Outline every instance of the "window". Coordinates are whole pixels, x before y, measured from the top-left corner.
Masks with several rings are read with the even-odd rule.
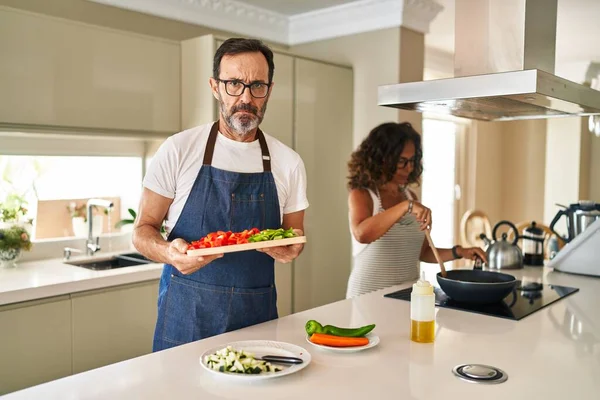
[[[436,247],[450,248],[455,244],[455,220],[456,198],[455,192],[456,178],[456,154],[457,132],[455,123],[448,121],[429,119],[423,119],[423,155],[422,196],[423,204],[432,210],[433,219],[432,239]]]
[[[64,133],[52,131],[43,133],[0,132],[0,203],[10,194],[24,195],[28,203],[28,217],[35,219],[32,235],[35,241],[47,239],[71,240],[73,236],[82,237],[82,230],[87,237],[87,228],[79,223],[79,234],[74,234],[75,224],[68,209],[69,204],[74,203],[82,212],[88,199],[94,197],[113,200],[115,210],[107,216],[100,208],[93,210],[94,215],[102,218],[102,234],[119,232],[113,227],[120,219],[129,218],[128,207],[137,210],[142,189],[142,181],[148,155],[153,154],[164,139],[159,137],[152,138],[124,136],[120,133],[110,132],[105,135],[77,133]],[[126,226],[121,231],[130,231],[132,226]],[[57,249],[61,248],[57,242]]]
[[[54,238],[76,235],[77,227],[71,225],[71,214],[68,207],[72,202],[81,207],[90,198],[98,198],[113,199],[116,212],[106,215],[102,232],[107,233],[113,232],[115,223],[122,218],[126,217],[128,208],[137,209],[141,191],[143,157],[77,156],[40,156],[0,155],[0,171],[2,175],[2,184],[0,192],[0,202],[7,194],[14,193],[24,196],[28,204],[28,217],[34,219],[34,239]],[[104,213],[100,210],[95,210],[101,217]]]

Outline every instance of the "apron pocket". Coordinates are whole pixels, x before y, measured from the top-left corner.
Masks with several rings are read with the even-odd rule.
[[[269,321],[278,317],[277,308],[277,295],[275,286],[271,286],[260,288],[234,288],[232,293],[231,310],[229,314],[227,331],[231,331],[264,322]]]
[[[205,284],[172,274],[165,303],[165,314],[163,332],[163,340],[178,344],[187,343],[226,332],[228,315],[232,296],[232,288]]]
[[[265,197],[263,193],[254,194],[240,193],[231,193],[231,205],[230,226],[232,231],[241,231],[255,227],[262,230],[265,225]]]

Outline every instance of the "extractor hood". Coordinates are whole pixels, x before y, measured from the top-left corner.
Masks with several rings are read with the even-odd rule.
[[[386,85],[378,87],[378,105],[414,111],[452,115],[476,120],[495,121],[544,118],[567,116],[584,116],[600,114],[600,91],[553,75],[555,58],[557,0],[456,0],[454,78]]]

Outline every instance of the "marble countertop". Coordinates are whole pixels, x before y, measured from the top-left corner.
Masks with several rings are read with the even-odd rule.
[[[368,399],[372,398],[425,399],[545,399],[599,399],[600,392],[600,278],[564,274],[543,268],[527,268],[508,272],[520,279],[576,287],[579,291],[517,321],[445,308],[437,308],[436,337],[434,344],[420,344],[409,341],[410,317],[410,302],[387,298],[383,294],[409,287],[409,283],[290,315],[279,319],[75,375],[7,395],[6,400],[31,399],[196,399],[200,398],[231,399],[247,398],[276,399]],[[296,344],[309,352],[312,357],[311,363],[299,372],[279,378],[255,382],[241,382],[206,372],[199,363],[201,354],[214,346],[224,346],[231,342],[252,339],[273,340]],[[303,325],[310,319],[340,326],[357,326],[373,323],[377,325],[373,332],[381,338],[379,345],[362,352],[341,354],[317,348],[307,342]],[[453,367],[466,363],[480,363],[497,367],[509,374],[506,382],[494,385],[474,384],[462,381],[452,374]]]

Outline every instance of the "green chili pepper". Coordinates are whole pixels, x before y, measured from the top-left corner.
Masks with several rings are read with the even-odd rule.
[[[295,237],[297,236],[292,227],[286,230],[282,228],[277,229],[267,229],[263,230],[256,234],[248,238],[248,241],[252,243],[254,242],[258,242],[272,240],[276,240]]]
[[[318,322],[314,320],[310,320],[306,323],[305,327],[307,334],[310,336],[315,333],[325,333],[323,329],[323,326]]]
[[[342,328],[330,325],[323,326],[325,333],[331,335],[349,337],[363,337],[375,328],[375,324],[371,324],[357,328]]]
[[[323,326],[318,322],[314,320],[309,320],[306,324],[305,328],[307,333],[309,336],[315,333],[320,333],[338,336],[351,337],[363,337],[374,329],[376,325],[374,324],[367,325],[357,328],[344,328],[338,327],[331,325],[327,325]]]

